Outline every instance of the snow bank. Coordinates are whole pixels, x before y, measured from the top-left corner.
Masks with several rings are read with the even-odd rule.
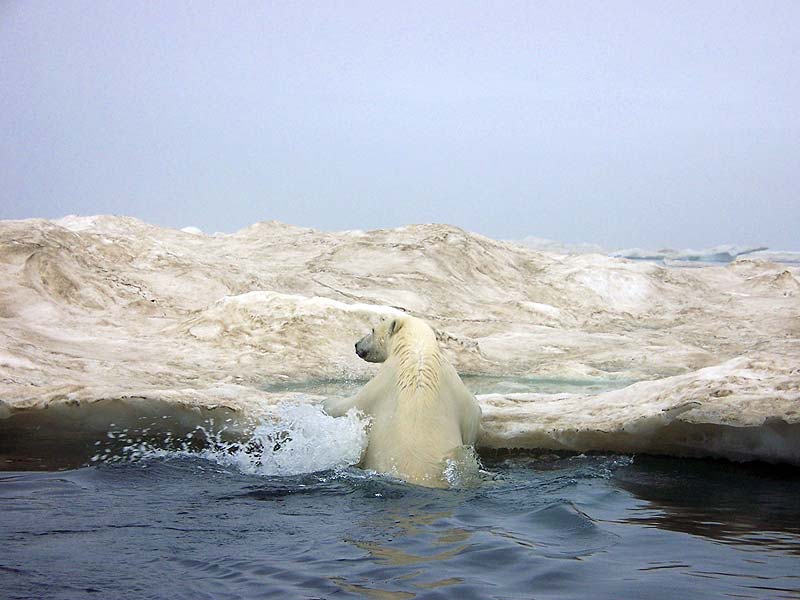
[[[0,439],[23,441],[22,431],[77,431],[127,419],[126,424],[162,412],[188,425],[215,415],[238,419],[258,418],[265,407],[289,401],[287,395],[271,396],[262,390],[306,380],[369,378],[376,367],[357,359],[352,346],[379,317],[406,312],[429,320],[452,364],[464,374],[590,379],[594,381],[647,380],[619,391],[593,396],[490,395],[480,398],[486,412],[484,447],[535,447],[658,452],[797,462],[796,436],[800,353],[800,284],[797,266],[758,260],[754,249],[724,249],[732,263],[683,269],[592,254],[552,254],[497,241],[445,225],[412,225],[391,230],[328,233],[271,222],[254,225],[231,235],[205,236],[152,226],[128,217],[70,217],[58,220],[4,221],[0,228]]]

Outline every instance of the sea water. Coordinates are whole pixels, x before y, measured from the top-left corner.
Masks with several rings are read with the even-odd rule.
[[[452,489],[425,489],[349,466],[365,441],[366,423],[357,416],[334,420],[309,405],[287,405],[281,418],[255,425],[243,438],[226,436],[222,422],[167,437],[111,426],[104,440],[94,440],[92,454],[79,466],[56,460],[36,463],[40,471],[0,471],[0,598],[19,598],[796,598],[800,597],[800,472],[796,469],[757,464],[604,454],[589,455],[506,451],[483,453],[478,479],[458,480]],[[312,392],[348,393],[356,383],[315,383]]]

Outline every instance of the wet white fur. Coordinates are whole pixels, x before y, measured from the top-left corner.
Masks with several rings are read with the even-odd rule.
[[[433,330],[422,320],[407,315],[382,321],[373,332],[359,342],[359,346],[368,352],[372,361],[383,358],[381,369],[354,398],[328,400],[324,411],[333,416],[341,416],[353,407],[372,418],[368,445],[360,463],[364,468],[393,475],[415,484],[433,487],[448,485],[443,474],[447,459],[456,456],[464,447],[474,445],[479,432],[481,413],[477,400],[466,388],[455,370],[441,353]]]

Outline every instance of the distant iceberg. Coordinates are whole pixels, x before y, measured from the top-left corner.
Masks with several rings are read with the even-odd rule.
[[[726,263],[734,261],[737,257],[769,249],[763,246],[743,247],[731,245],[722,245],[700,250],[686,249],[682,250],[664,249],[654,251],[637,248],[624,249],[611,252],[609,256],[617,258],[625,258],[639,260],[662,261],[684,261],[697,262]]]
[[[677,249],[665,248],[654,250],[635,247],[615,250],[612,251],[598,244],[586,243],[565,243],[542,237],[529,236],[510,241],[535,251],[570,256],[593,254],[599,254],[617,258],[656,262],[667,264],[671,262],[684,263],[694,262],[701,263],[729,263],[744,256],[777,263],[800,264],[800,252],[792,251],[774,251],[765,246],[740,246],[728,244],[701,249]]]

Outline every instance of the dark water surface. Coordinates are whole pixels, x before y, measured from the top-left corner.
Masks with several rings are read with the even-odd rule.
[[[287,477],[255,476],[199,458],[165,457],[56,472],[1,472],[0,479],[0,595],[4,598],[458,598],[800,598],[800,477],[798,471],[759,465],[740,466],[725,462],[620,456],[566,456],[521,454],[483,456],[484,466],[492,475],[478,487],[460,490],[428,490],[353,469]]]

